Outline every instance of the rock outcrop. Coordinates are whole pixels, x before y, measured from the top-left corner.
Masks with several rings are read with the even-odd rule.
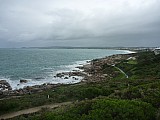
[[[29,81],[27,80],[22,79],[21,78],[20,83],[27,83]]]
[[[3,91],[12,90],[12,89],[9,83],[5,80],[0,80],[0,91]]]

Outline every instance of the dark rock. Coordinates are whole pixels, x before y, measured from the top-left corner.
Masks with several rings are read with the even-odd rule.
[[[77,66],[76,68],[80,69],[84,69],[84,66]]]
[[[5,80],[0,80],[0,84],[6,84],[8,82]]]
[[[27,83],[29,81],[21,79],[20,82],[21,83]]]
[[[61,77],[59,78],[64,77],[64,74],[60,73],[59,73],[58,74],[57,72],[56,77]]]
[[[0,87],[1,91],[12,90],[12,89],[9,83],[5,80],[0,80]]]
[[[68,79],[68,77],[63,78],[66,79]]]
[[[87,61],[85,62],[90,63],[92,61]]]

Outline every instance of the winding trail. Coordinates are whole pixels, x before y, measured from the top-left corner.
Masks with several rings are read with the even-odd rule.
[[[25,114],[27,114],[34,113],[39,111],[43,108],[50,108],[51,109],[62,106],[63,105],[67,105],[73,103],[71,102],[64,102],[62,103],[55,103],[53,104],[40,106],[27,109],[14,112],[5,114],[1,116],[0,115],[0,120],[4,119],[8,119],[11,118]]]
[[[117,69],[123,74],[124,74],[127,79],[128,77],[128,76],[123,70],[119,68],[114,65],[111,66],[113,66]]]

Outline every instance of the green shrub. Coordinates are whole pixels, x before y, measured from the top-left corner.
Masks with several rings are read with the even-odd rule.
[[[46,120],[69,120],[121,120],[119,119],[126,120],[155,120],[156,115],[156,109],[150,104],[143,102],[131,100],[125,100],[107,99],[96,99],[98,100],[93,100],[81,102],[75,105],[75,106],[71,108],[66,111],[58,112],[51,112],[44,114],[43,115],[39,120],[42,120],[42,118]]]
[[[18,102],[14,101],[14,102],[3,101],[5,102],[0,102],[0,114],[7,112],[11,110],[11,109],[16,110],[19,106]],[[5,111],[6,112],[4,112],[4,111]]]
[[[157,81],[153,81],[153,83],[148,83],[140,85],[142,83],[139,83],[139,85],[133,86],[130,87],[119,92],[121,93],[117,94],[114,95],[122,99],[127,99],[131,100],[134,99],[138,99],[145,102],[152,104],[154,107],[159,108],[160,106],[160,83],[157,79]]]

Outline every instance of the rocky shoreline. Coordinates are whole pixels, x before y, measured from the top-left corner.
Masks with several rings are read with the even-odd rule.
[[[117,73],[115,72],[107,74],[103,74],[102,70],[102,66],[105,65],[113,66],[114,65],[118,63],[122,60],[125,60],[130,58],[131,57],[135,57],[136,55],[135,53],[132,53],[128,54],[120,54],[104,57],[106,58],[95,59],[89,62],[90,63],[85,65],[76,67],[82,70],[77,70],[70,72],[66,72],[58,73],[53,77],[57,78],[55,77],[66,79],[72,78],[73,79],[78,80],[78,76],[83,78],[80,83],[83,82],[97,82],[102,81],[107,79],[109,80],[115,76],[116,76]],[[41,85],[29,86],[25,87],[22,89],[12,90],[12,89],[9,83],[5,80],[0,80],[0,99],[8,97],[19,96],[23,95],[28,94],[38,93],[48,89],[51,89],[59,86],[63,84],[56,84],[46,83]],[[28,82],[27,80],[20,80],[20,84],[22,84]]]
[[[120,61],[129,59],[130,58],[134,58],[136,57],[136,53],[132,53],[128,54],[119,54],[105,57],[105,58],[96,59],[92,60],[90,64],[88,65],[84,65],[83,70],[84,68],[84,72],[89,73],[87,74],[89,75],[84,78],[86,82],[97,82],[105,80],[109,80],[115,77],[117,73],[115,72],[104,74],[102,68],[103,70],[103,67],[104,65],[113,66],[119,63]]]

